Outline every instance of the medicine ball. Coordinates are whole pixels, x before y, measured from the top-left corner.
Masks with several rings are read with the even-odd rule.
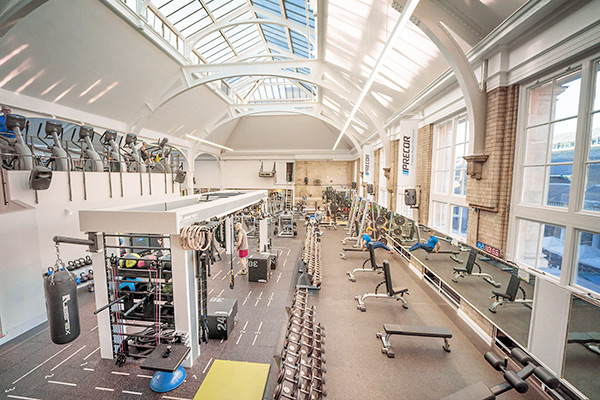
[[[120,263],[120,267],[123,268],[134,268],[138,265],[138,261],[141,258],[139,254],[135,253],[127,253],[122,257],[126,260],[121,260]]]

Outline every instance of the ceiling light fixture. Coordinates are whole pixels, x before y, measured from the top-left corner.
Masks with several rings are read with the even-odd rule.
[[[213,146],[229,151],[234,151],[233,149],[208,141],[207,140],[196,137],[189,134],[184,135],[189,138],[194,139],[200,142]]]
[[[393,29],[389,38],[373,69],[358,98],[332,149],[335,150],[343,136],[354,119],[355,115],[366,96],[393,47],[412,15],[420,0],[407,0],[401,15]]]

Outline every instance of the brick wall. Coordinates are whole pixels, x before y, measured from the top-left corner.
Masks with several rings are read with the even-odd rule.
[[[420,215],[419,222],[428,225],[431,180],[432,160],[433,132],[434,132],[433,123],[418,129],[417,144],[418,151],[416,157],[416,185],[420,190],[420,196],[419,213]]]
[[[397,196],[398,189],[397,186],[398,179],[399,157],[399,146],[400,140],[395,140],[390,143],[391,154],[389,159],[391,159],[390,166],[391,167],[390,178],[387,183],[388,195],[388,208],[396,212]]]
[[[467,195],[466,199],[471,209],[469,217],[467,237],[469,244],[474,245],[479,241],[500,249],[504,255],[506,249],[508,221],[511,196],[518,100],[518,86],[514,86],[497,88],[487,94],[486,136],[484,153],[489,157],[483,168],[482,179],[477,180],[469,176],[467,183]]]
[[[325,187],[335,185],[347,185],[349,188],[353,179],[353,161],[295,161],[295,198],[294,203],[301,202],[302,195],[306,195],[308,206],[311,208],[322,203],[322,193]],[[303,183],[306,176],[308,179],[308,184]]]

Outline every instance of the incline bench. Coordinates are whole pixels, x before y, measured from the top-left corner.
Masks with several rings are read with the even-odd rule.
[[[453,268],[454,274],[452,280],[453,282],[457,283],[459,278],[474,277],[481,277],[487,282],[494,286],[494,287],[498,288],[502,285],[495,281],[491,275],[486,273],[482,273],[481,267],[476,261],[477,256],[478,252],[475,248],[471,248],[469,254],[468,258],[467,263],[464,268],[457,267]],[[479,273],[473,273],[474,266],[477,266]]]
[[[368,293],[361,296],[354,296],[358,303],[357,308],[362,311],[366,311],[366,307],[364,303],[365,299],[370,297],[381,298],[390,298],[395,299],[402,302],[405,309],[408,309],[408,304],[404,298],[404,294],[408,294],[408,288],[393,288],[391,273],[389,263],[387,260],[383,260],[383,265],[384,281],[380,282],[376,287],[374,293]],[[378,293],[378,288],[385,283],[386,293]]]
[[[389,341],[390,336],[396,335],[443,338],[444,342],[443,349],[447,352],[451,351],[448,339],[452,338],[452,333],[447,328],[443,327],[412,326],[393,324],[384,324],[385,336],[382,331],[377,333],[377,337],[380,338],[384,347],[381,348],[382,353],[386,354],[390,358],[394,358],[395,354]]]
[[[353,271],[347,271],[346,273],[350,281],[355,282],[356,280],[354,273],[359,272],[374,272],[383,268],[382,266],[376,264],[375,251],[372,242],[367,244],[369,251],[369,258],[364,261],[362,267],[354,269]],[[370,261],[371,265],[371,268],[365,268],[365,264]],[[363,250],[355,249],[361,251]]]

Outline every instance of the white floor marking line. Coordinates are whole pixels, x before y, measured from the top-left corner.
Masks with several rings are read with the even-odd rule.
[[[98,328],[97,324],[95,327],[90,330],[91,331],[93,331],[97,329]]]
[[[287,257],[285,260],[284,258],[283,266],[285,267],[287,261]]]
[[[208,293],[209,296],[214,290],[214,288],[212,288]]]
[[[180,398],[178,397],[164,396],[163,395],[162,399],[179,400],[191,400],[193,399]]]
[[[222,271],[223,270],[219,270],[216,274],[215,273],[211,279],[214,280]]]
[[[142,378],[147,378],[151,379],[153,378],[152,376],[138,374],[138,375],[135,376]]]
[[[258,298],[257,299],[255,305],[256,308],[258,304],[261,299],[260,297]]]
[[[140,395],[141,397],[142,393],[140,392],[136,392],[124,390],[122,390],[123,393],[127,394]]]
[[[267,307],[269,307],[272,301],[274,296],[274,292],[273,291],[269,299],[268,298],[268,302]]]
[[[54,371],[56,369],[61,365],[71,358],[71,357],[75,356],[75,355],[86,347],[86,345],[85,345],[79,349],[71,355],[51,369],[50,372]]]
[[[111,374],[119,375],[128,376],[131,374],[129,373],[115,371],[111,371]]]
[[[39,400],[39,399],[27,397],[14,395],[7,395],[8,398],[20,399],[25,400]]]
[[[97,351],[101,348],[99,347],[94,350],[94,351],[84,358],[84,362],[86,360]]]
[[[257,333],[261,333],[260,332],[263,322],[261,320],[261,324],[260,322],[259,326],[257,330]]]
[[[48,381],[48,383],[50,383],[62,385],[75,387],[78,385],[74,383],[73,383],[57,381]]]
[[[228,276],[230,274],[224,274],[222,278],[221,279],[221,280],[225,280]]]
[[[221,297],[221,296],[223,293],[225,289],[223,289],[217,296],[217,297]]]
[[[292,248],[288,248],[287,256],[285,257],[289,256],[291,249]]]
[[[243,331],[238,338],[237,343],[236,341],[236,345],[238,345],[240,341],[242,336],[243,336]]]
[[[256,334],[252,343],[252,346],[254,346],[258,336],[258,334]]]
[[[202,372],[203,374],[206,373],[206,372],[210,365],[213,360],[213,358],[211,358],[207,364]]]
[[[220,341],[220,343],[223,343],[224,342],[224,338],[223,337]]]
[[[236,262],[236,264],[239,264],[240,262],[239,258]]]
[[[55,354],[37,366],[13,382],[12,383],[13,385],[18,382],[25,377],[50,360],[55,357],[59,354],[64,351],[72,345],[73,344],[69,344],[63,349],[59,351]]]
[[[280,272],[277,279],[276,283],[279,283],[280,280],[282,275],[282,272]]]
[[[114,392],[115,389],[110,388],[96,387],[95,388],[96,390],[107,391]]]
[[[245,305],[248,299],[249,298],[245,298],[244,303],[243,301],[242,305]]]
[[[245,330],[246,329],[249,322],[250,321],[246,321],[246,322],[242,330]]]
[[[93,372],[96,370],[89,368],[83,368],[83,370]]]

